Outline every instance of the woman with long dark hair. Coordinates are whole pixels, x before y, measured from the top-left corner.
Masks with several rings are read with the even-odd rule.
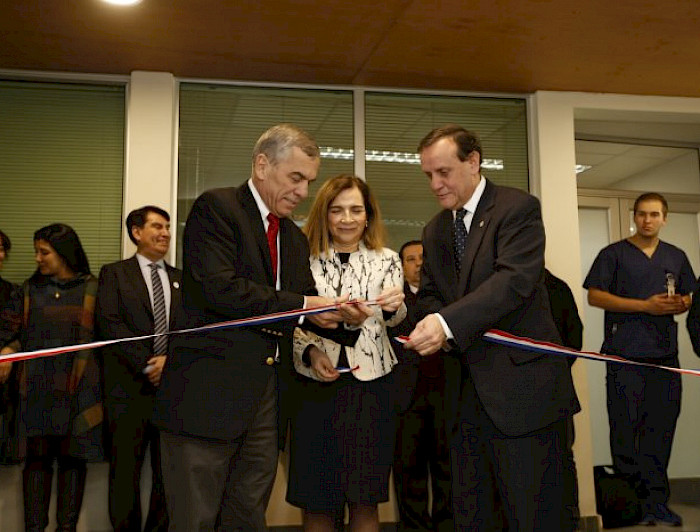
[[[27,454],[23,475],[25,526],[27,532],[43,531],[48,524],[48,511],[54,460],[58,466],[57,491],[57,531],[75,531],[82,502],[86,473],[86,462],[102,459],[101,431],[102,409],[98,367],[90,349],[51,357],[39,358],[23,362],[17,370],[20,391],[19,418],[20,447]],[[20,317],[20,325],[15,339],[1,350],[2,354],[85,343],[93,339],[94,310],[97,281],[91,274],[87,258],[75,230],[64,224],[52,224],[38,230],[34,235],[35,258],[38,267],[35,273],[23,284],[21,304],[17,311]]]

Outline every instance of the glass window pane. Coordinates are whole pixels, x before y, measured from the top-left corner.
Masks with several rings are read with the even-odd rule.
[[[440,209],[430,190],[416,159],[408,160],[415,156],[418,143],[433,128],[449,123],[456,123],[477,133],[481,139],[485,164],[483,174],[498,184],[528,189],[527,125],[525,100],[473,97],[420,96],[368,92],[365,99],[366,169],[367,181],[378,196],[390,237],[390,246],[397,250],[404,241],[420,238],[423,225]]]
[[[284,122],[293,123],[310,133],[321,147],[350,153],[353,147],[353,122],[352,93],[348,91],[243,87],[183,83],[180,88],[179,172],[178,189],[178,223],[183,227],[193,202],[204,190],[220,187],[239,186],[250,178],[252,149],[259,136],[271,126]],[[309,198],[295,210],[294,217],[298,223],[302,223],[318,188],[325,179],[341,173],[353,173],[353,156],[345,159],[323,157],[318,178],[309,190]],[[178,234],[178,264],[181,264],[181,244],[182,230]]]
[[[33,250],[33,233],[40,227],[56,222],[66,223],[76,230],[87,253],[93,273],[97,274],[102,264],[118,260],[121,253],[121,224],[124,162],[125,90],[123,86],[1,81],[0,86],[0,179],[3,187],[0,196],[0,227],[12,240],[12,251],[4,266],[3,277],[16,282],[24,281],[35,269]]]

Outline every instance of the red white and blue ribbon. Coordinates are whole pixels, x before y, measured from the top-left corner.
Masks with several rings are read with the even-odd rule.
[[[59,355],[72,352],[99,348],[114,344],[145,340],[165,335],[171,335],[202,332],[206,331],[247,326],[259,326],[285,320],[318,314],[339,309],[340,303],[304,309],[299,309],[215,323],[188,329],[175,330],[164,333],[116,339],[97,341],[60,347],[48,348],[32,351],[0,355],[0,363],[9,362],[15,362]],[[345,304],[356,304],[360,302],[351,301]],[[364,302],[369,305],[376,302]]]
[[[580,351],[549,342],[535,340],[525,337],[518,336],[496,329],[490,329],[482,337],[489,342],[516,348],[527,351],[551,355],[582,358],[592,360],[648,367],[666,370],[680,374],[700,376],[700,370],[678,368],[649,363],[638,360],[632,360],[617,356],[588,351]],[[408,337],[402,336],[395,338],[400,344],[408,342]]]
[[[492,329],[483,334],[486,341],[498,344],[538,353],[571,357],[573,356],[590,360],[656,368],[662,369],[681,374],[689,375],[700,376],[700,370],[677,368],[644,362],[640,360],[632,360],[623,358],[618,356],[587,351],[580,351],[558,345],[553,343],[534,340],[529,338],[517,336],[500,330]]]
[[[4,355],[0,355],[0,362],[14,362],[52,356],[89,349],[93,349],[119,343],[147,340],[158,336],[194,333],[222,329],[247,326],[258,326],[335,310],[339,308],[339,304],[328,305],[304,309],[299,309],[210,324],[195,328],[171,331],[164,333],[117,339],[105,340],[54,348],[50,348],[27,352],[21,352]],[[518,336],[499,330],[491,329],[484,334],[484,339],[490,342],[517,348],[528,351],[551,355],[582,358],[591,360],[657,368],[681,374],[700,376],[700,370],[677,368],[648,363],[638,360],[632,360],[612,355],[588,351],[579,351],[548,342],[540,341]],[[406,337],[396,337],[397,342],[404,343],[409,339]],[[377,303],[374,301],[363,302],[369,306]],[[352,371],[358,368],[342,368],[346,371]],[[348,303],[354,304],[359,302],[352,301]]]

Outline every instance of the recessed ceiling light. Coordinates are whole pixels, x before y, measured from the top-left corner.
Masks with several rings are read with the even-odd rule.
[[[143,0],[103,0],[104,2],[115,5],[124,5],[122,6],[134,5],[141,2]]]

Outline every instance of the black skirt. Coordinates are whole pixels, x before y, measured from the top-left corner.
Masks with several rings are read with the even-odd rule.
[[[395,435],[394,383],[392,374],[370,381],[359,381],[347,373],[332,383],[323,383],[307,379],[303,383],[299,407],[292,416],[291,425],[289,477],[287,501],[308,511],[332,514],[341,512],[345,503],[377,504],[388,500],[389,478],[393,458]]]

